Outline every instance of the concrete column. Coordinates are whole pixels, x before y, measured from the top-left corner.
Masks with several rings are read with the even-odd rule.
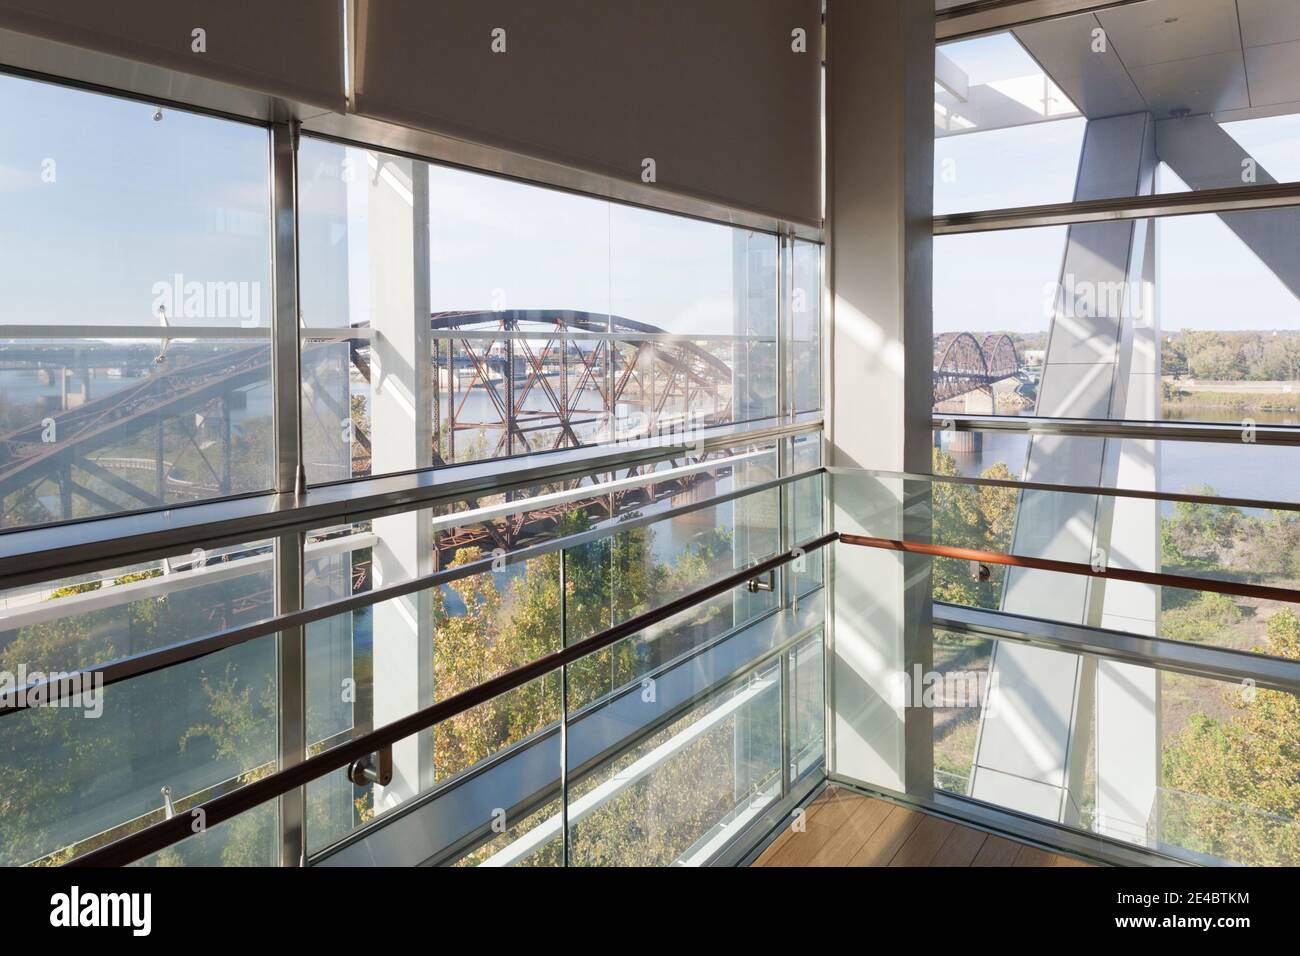
[[[934,17],[932,5],[911,0],[830,0],[828,16],[828,216],[831,301],[828,460],[831,466],[929,472],[931,466],[933,105]],[[843,546],[835,551],[832,580],[833,625],[830,764],[837,775],[926,797],[932,789],[932,714],[906,705],[896,695],[900,675],[931,665],[929,561]],[[830,483],[833,528],[879,534],[905,530],[882,525],[901,522],[901,502],[912,489],[838,475]],[[919,503],[917,527],[908,533],[924,537],[930,527],[923,501]]]
[[[428,174],[425,164],[380,155],[364,186],[368,191],[368,229],[372,342],[372,460],[375,474],[432,466],[432,360],[430,346],[429,225]],[[377,727],[409,714],[433,701],[433,671],[431,602],[427,591],[374,606],[374,722]],[[376,588],[432,572],[432,532],[429,512],[419,511],[375,519],[374,530],[379,539],[372,552]],[[403,740],[394,747],[394,775],[391,785],[376,790],[376,809],[384,810],[425,790],[433,783],[433,749],[429,733]]]

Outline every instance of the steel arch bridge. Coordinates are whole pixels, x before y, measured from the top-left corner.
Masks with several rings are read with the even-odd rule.
[[[694,341],[665,333],[661,328],[618,316],[571,310],[442,311],[431,316],[437,423],[435,455],[449,461],[457,460],[457,436],[470,431],[497,438],[489,456],[589,445],[594,436],[626,439],[730,421],[734,404],[733,369],[725,359]],[[474,394],[487,396],[487,406],[469,407]]]
[[[85,500],[96,513],[110,513],[233,492],[234,485],[230,407],[240,392],[270,384],[270,346],[259,344],[210,349],[178,347],[164,363],[152,360],[158,346],[97,344],[93,348],[49,346],[4,349],[4,365],[65,371],[63,367],[151,367],[150,373],[106,395],[45,413],[44,417],[0,435],[0,527],[11,524],[11,513],[31,502],[27,499],[46,483],[57,491],[61,519],[73,517],[73,499]],[[218,425],[214,448],[212,436],[203,437],[193,416],[210,416]],[[179,466],[187,466],[194,477],[186,480],[176,473]]]
[[[935,337],[933,391],[935,404],[947,401],[972,391],[989,390],[997,382],[1016,377],[1020,369],[1020,359],[1012,339],[1004,333],[989,333],[979,340],[970,332],[942,333]]]
[[[730,421],[735,382],[728,356],[651,325],[615,316],[566,309],[432,313],[435,435],[435,464],[637,437]],[[85,501],[92,513],[110,513],[237,492],[230,407],[244,405],[238,393],[270,386],[272,349],[265,343],[207,348],[201,343],[173,347],[164,362],[155,344],[96,342],[91,346],[5,344],[4,366],[24,369],[131,366],[149,373],[109,394],[51,410],[0,435],[0,528],[23,520],[10,512],[35,505],[37,489],[55,490],[60,518],[73,517],[73,500]],[[370,346],[362,339],[340,336],[304,346],[304,351],[347,342],[352,366],[361,379],[370,380]],[[354,432],[353,476],[368,474],[371,436]],[[337,420],[350,416],[345,402],[320,387],[311,392]],[[465,432],[484,434],[496,447],[466,449]],[[219,426],[200,435],[196,419],[207,419]],[[304,362],[304,375],[312,377],[315,363]]]

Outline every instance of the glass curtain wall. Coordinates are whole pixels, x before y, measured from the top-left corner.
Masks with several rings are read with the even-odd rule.
[[[933,492],[933,540],[939,544],[1290,589],[1300,581],[1289,557],[1296,498],[1285,477],[1294,458],[1300,373],[1289,355],[1300,346],[1300,206],[1270,206],[1262,197],[1299,181],[1300,102],[1294,90],[1300,21],[1271,4],[1142,0],[938,44],[935,75],[934,474],[987,481],[936,483]],[[1077,658],[944,632],[935,637],[935,666],[973,669],[1003,690],[997,718],[986,707],[935,714],[935,787],[1090,829],[1115,839],[1152,847],[1169,843],[1242,862],[1278,861],[1273,851],[1242,850],[1234,838],[1191,840],[1192,817],[1295,818],[1294,787],[1281,804],[1253,782],[1262,773],[1295,780],[1300,767],[1281,751],[1252,769],[1229,757],[1269,707],[1290,715],[1293,697],[1254,703],[1225,697],[1219,684],[1132,665],[1081,666]],[[1292,659],[1293,603],[1151,584],[1089,583],[1063,575],[938,558],[933,565],[936,601]],[[1067,801],[1044,798],[1025,756],[1042,743],[1052,752],[1089,753]],[[1026,721],[1057,726],[1046,743],[1009,730]],[[1193,215],[1177,214],[1189,194],[1213,191],[1213,201]],[[1170,499],[1097,495],[1094,488],[1172,495]],[[1127,730],[1121,742],[1105,715],[1122,714]],[[1051,709],[1062,687],[1075,702],[1058,714]],[[1103,200],[1119,217],[1094,214]]]
[[[118,566],[86,554],[87,569],[14,583],[0,592],[0,664],[6,690],[85,667],[119,669],[144,656],[435,574],[441,583],[314,620],[302,628],[303,663],[293,665],[296,632],[268,633],[75,699],[76,707],[28,707],[0,718],[0,744],[13,771],[1,795],[4,863],[51,865],[92,850],[651,609],[822,532],[821,478],[789,479],[821,467],[821,248],[815,242],[660,212],[303,135],[291,161],[274,148],[281,130],[0,74],[0,113],[13,133],[0,146],[3,312],[0,316],[0,531],[42,548],[48,526],[270,494],[287,466],[300,464],[309,488],[397,475],[497,462],[501,490],[368,516],[336,507],[340,518],[236,543],[205,540]],[[333,772],[305,788],[305,838],[276,800],[141,861],[150,864],[274,865],[317,854],[422,798],[464,827],[428,852],[443,862],[483,862],[578,799],[594,809],[543,848],[548,862],[704,862],[821,769],[821,556],[812,555],[762,588],[726,594],[395,747],[393,784],[359,786]],[[289,367],[272,265],[272,211],[295,215],[301,435],[292,437],[293,392],[271,387]],[[478,785],[512,776],[525,783],[505,832],[446,810]],[[707,808],[638,821],[673,782],[726,766]],[[519,769],[565,734],[585,731],[581,763],[563,769],[557,751],[532,783]],[[661,706],[621,725],[606,716],[649,681],[662,687]],[[610,781],[650,757],[656,769],[602,802]],[[508,479],[524,456],[553,464],[528,486]],[[584,470],[583,458],[624,446],[632,463]],[[297,194],[275,193],[288,161],[296,163]],[[288,729],[301,698],[302,739]],[[643,842],[638,826],[672,831]]]

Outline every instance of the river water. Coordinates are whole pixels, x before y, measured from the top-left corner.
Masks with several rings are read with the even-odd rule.
[[[1163,441],[1156,441],[1158,490],[1170,492],[1185,492],[1208,485],[1219,495],[1253,498],[1270,501],[1300,502],[1300,448],[1243,443]],[[1026,435],[991,431],[982,434],[983,448],[976,452],[951,452],[961,475],[974,477],[998,462],[1005,463],[1016,477],[1023,477],[1028,443]],[[1203,422],[1242,424],[1241,414],[1222,414],[1210,408],[1193,414],[1167,415],[1168,420],[1191,420]],[[1253,412],[1250,417],[1259,425],[1300,425],[1300,417],[1293,414]],[[1095,476],[1080,475],[1078,484],[1095,484]]]

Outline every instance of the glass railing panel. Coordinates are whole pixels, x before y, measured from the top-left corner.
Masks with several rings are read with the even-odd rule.
[[[495,804],[510,793],[544,794],[558,776],[558,749],[547,762],[525,757],[513,770],[515,786],[497,786],[491,780],[487,789],[465,800],[455,793],[447,803],[436,806],[437,816],[415,839],[409,833],[381,834],[379,848],[365,842],[373,837],[366,834],[356,846],[362,854],[376,854],[391,865],[411,866],[432,861],[444,863],[446,844],[472,840],[472,848],[461,857],[462,863],[487,863],[502,847],[526,838],[549,818],[554,801],[537,808]],[[440,739],[445,729],[442,723],[391,744],[393,776],[388,785],[353,785],[344,768],[332,770],[314,780],[307,789],[306,817],[310,853],[315,853],[369,822],[384,822],[384,814],[413,798],[418,777],[429,770],[429,741]],[[179,866],[194,865],[279,866],[282,840],[276,797],[270,799],[210,827],[202,810],[189,801],[175,805],[175,814],[189,817],[194,835],[140,860],[138,865]],[[487,724],[512,707],[516,697],[533,693],[538,685],[558,686],[558,670],[469,710],[451,719]],[[519,854],[527,865],[557,865],[558,841],[541,839],[534,852]],[[341,792],[351,798],[352,825],[338,818],[337,807]],[[333,863],[355,864],[361,861],[346,850]],[[263,773],[246,775],[231,785],[248,783],[275,769],[271,766]],[[328,751],[328,746],[313,748],[312,756]],[[223,790],[200,795],[203,800],[220,794]],[[374,864],[376,856],[365,855],[363,861]],[[387,819],[400,827],[404,818]]]
[[[569,667],[569,852],[571,865],[697,865],[708,861],[776,805],[795,777],[821,766],[824,727],[821,608],[763,618],[721,639],[699,641],[693,650],[593,705],[574,705],[590,675],[582,660]],[[709,603],[701,603],[662,622],[668,633],[692,634],[715,613]],[[601,669],[605,658],[591,654]],[[748,592],[742,586],[727,596]]]
[[[821,615],[806,609],[801,617],[767,619],[694,651],[621,691],[569,713],[564,728],[556,718],[461,775],[434,785],[430,801],[386,823],[384,814],[394,806],[392,788],[370,787],[358,796],[359,822],[379,825],[360,836],[361,845],[340,850],[336,863],[357,852],[373,862],[378,854],[410,854],[412,863],[432,858],[461,865],[561,865],[567,829],[569,864],[705,863],[772,807],[785,791],[781,776],[784,755],[805,774],[820,766],[821,714]],[[557,692],[562,671],[554,671],[434,727],[427,733],[437,742],[451,723],[460,729],[489,727],[501,714],[521,715],[520,696],[538,700]],[[708,605],[697,605],[664,622],[680,631],[712,616]],[[570,688],[580,687],[589,671],[587,655],[562,669]],[[782,695],[788,695],[801,722],[782,726]],[[568,780],[560,778],[560,733],[567,735]],[[313,848],[347,834],[322,830]],[[316,801],[309,799],[309,824],[319,826]],[[701,780],[707,780],[708,800],[699,801]],[[557,800],[568,788],[567,814]]]
[[[779,666],[775,662],[750,673],[742,681],[698,704],[642,743],[624,751],[571,786],[569,810],[570,856],[574,866],[650,866],[706,862],[718,837],[769,807],[781,794],[781,691]]]
[[[666,519],[621,529],[616,523],[607,536],[565,550],[566,639],[569,643],[670,603],[745,566],[773,556],[779,548],[778,525],[780,489],[774,487]],[[570,685],[570,706],[579,706],[616,690],[713,637],[726,632],[776,608],[780,596],[774,588],[723,594],[703,602],[708,611],[696,615],[687,628],[666,622],[629,637],[596,654],[574,669],[586,675],[584,681]],[[635,511],[619,518],[624,525],[638,521]]]
[[[1197,862],[1295,866],[1300,853],[1300,812],[1292,786],[1300,770],[1289,742],[1296,731],[1300,705],[1291,693],[1013,643],[935,630],[934,667],[918,681],[902,682],[910,704],[932,710],[935,788]],[[1292,619],[1290,640],[1300,634],[1300,619]]]
[[[130,864],[139,867],[276,867],[281,863],[281,837],[277,804],[271,800],[215,826],[205,827],[193,810],[183,806],[177,807],[177,814],[190,814],[194,835]]]
[[[562,828],[554,824],[561,818],[562,806],[561,801],[553,801],[515,823],[501,814],[494,822],[493,837],[469,853],[457,859],[453,865],[460,867],[489,866],[555,867],[564,865],[564,850]]]
[[[789,773],[793,783],[824,760],[826,712],[825,706],[824,637],[819,633],[789,653],[789,703],[790,725],[788,729],[791,745]]]
[[[1300,525],[1300,511],[1255,508],[1206,500],[1181,500],[958,482],[940,476],[930,479],[845,472],[831,477],[841,502],[852,500],[853,525],[841,521],[838,530],[932,546],[988,552],[1006,558],[1063,562],[1085,573],[1061,574],[1062,568],[1013,567],[993,561],[941,556],[930,557],[934,600],[1071,623],[1090,623],[1115,630],[1258,651],[1276,656],[1295,656],[1293,648],[1269,640],[1269,621],[1291,610],[1287,595],[1300,585],[1291,543]],[[1103,580],[1089,577],[1088,570],[1175,576],[1185,582]],[[1217,586],[1246,589],[1246,593],[1212,593]]]
[[[774,447],[738,450],[698,464],[668,463],[628,484],[619,476],[599,476],[569,485],[546,485],[531,489],[536,495],[558,495],[557,503],[529,509],[529,497],[514,505],[505,494],[485,496],[454,510],[418,510],[315,531],[306,537],[307,607],[357,596],[439,570],[443,583],[308,624],[308,744],[316,753],[560,649],[562,632],[571,643],[663,605],[777,552],[780,487],[763,486],[776,472]],[[570,665],[569,703],[572,711],[599,701],[778,607],[779,592],[738,590],[701,602],[692,615],[655,625]],[[426,744],[432,760],[410,795],[427,792],[474,770],[560,719],[559,686],[541,681],[443,723]],[[309,849],[320,850],[366,821],[373,812],[373,787],[355,788],[333,777],[309,785]],[[431,524],[431,553],[420,559],[421,536]],[[612,477],[617,491],[601,488]]]
[[[117,665],[129,658],[270,619],[274,612],[272,542],[256,541],[195,551],[160,560],[8,589],[0,595],[0,667],[6,696],[43,681],[84,695],[59,698],[0,718],[0,744],[10,771],[0,826],[5,862],[14,864],[66,858],[107,842],[162,815],[167,798],[180,805],[274,761],[276,689],[274,637],[261,638],[197,660],[109,686],[83,669]]]
[[[945,677],[942,683],[936,681],[933,698],[934,746],[933,756],[935,787],[943,791],[965,795],[969,793],[969,783],[980,725],[982,694],[987,689],[989,656],[993,640],[934,630],[933,671]]]
[[[560,649],[559,550],[524,559],[471,542],[445,556],[446,583],[313,622],[308,628],[308,721],[310,750],[322,751]],[[537,682],[443,723],[418,745],[420,752],[403,788],[387,793],[388,809],[466,771],[559,718],[559,685]],[[420,528],[434,521],[427,510],[376,518],[355,535],[356,543],[330,580],[334,599],[410,580],[419,562],[399,551],[401,542],[418,542]],[[309,795],[309,849],[317,850],[374,816],[374,787],[353,788],[336,775],[312,783]],[[478,524],[443,529],[466,540]],[[469,574],[458,571],[477,562],[482,569]],[[433,572],[427,557],[423,574]]]
[[[275,636],[268,636],[183,664],[97,689],[93,685],[57,706],[36,706],[0,717],[0,751],[5,755],[5,813],[0,816],[0,845],[6,865],[61,863],[167,817],[168,807],[185,808],[274,771],[277,766],[276,725],[277,689]],[[205,863],[232,862],[243,850],[226,851],[226,842],[216,840],[200,854]]]

